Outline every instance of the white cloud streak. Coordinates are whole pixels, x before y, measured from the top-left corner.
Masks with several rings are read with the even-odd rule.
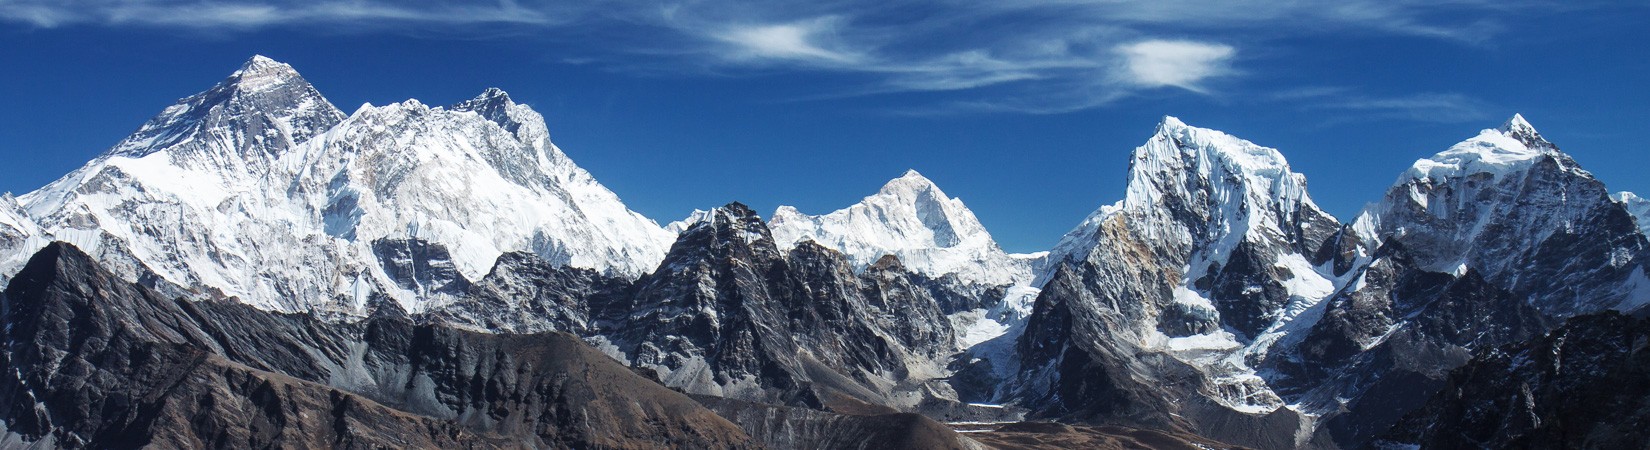
[[[825,48],[821,42],[823,35],[828,33],[833,20],[827,18],[794,23],[747,26],[734,26],[716,35],[717,38],[734,46],[733,58],[771,58],[810,61],[833,64],[852,64],[858,62],[861,56]]]
[[[1475,122],[1493,119],[1491,111],[1498,109],[1481,100],[1457,93],[1423,93],[1384,97],[1361,94],[1350,88],[1326,86],[1308,86],[1271,94],[1269,100],[1292,104],[1303,110],[1316,111],[1332,111],[1338,113],[1327,119],[1332,122],[1373,119],[1392,119],[1423,122],[1449,123]]]

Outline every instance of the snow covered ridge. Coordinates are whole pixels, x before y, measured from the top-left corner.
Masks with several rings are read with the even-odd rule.
[[[129,279],[142,280],[173,292],[235,297],[261,308],[289,311],[316,310],[359,311],[369,297],[383,294],[413,312],[443,298],[415,278],[396,277],[381,253],[393,243],[419,239],[434,246],[437,266],[449,266],[472,281],[486,274],[503,251],[530,251],[552,262],[634,278],[655,268],[674,236],[626,206],[550,142],[542,116],[495,88],[453,107],[429,107],[414,100],[383,106],[364,105],[346,117],[289,66],[258,55],[216,86],[167,108],[128,138],[82,168],[16,201],[40,229],[37,237],[72,241]],[[18,264],[2,268],[9,276]]]
[[[1458,144],[1429,158],[1418,160],[1406,174],[1408,178],[1438,180],[1478,173],[1501,175],[1528,168],[1538,156],[1557,153],[1556,147],[1546,140],[1520,115],[1515,115],[1500,127],[1481,131],[1479,135]]]

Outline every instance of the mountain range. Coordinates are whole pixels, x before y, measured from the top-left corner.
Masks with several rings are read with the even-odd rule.
[[[1498,442],[1581,446],[1634,441],[1575,441],[1550,426],[1571,410],[1523,407],[1531,421],[1442,420],[1463,410],[1508,411],[1462,389],[1501,395],[1494,373],[1525,382],[1524,396],[1546,402],[1574,392],[1634,406],[1643,393],[1583,391],[1576,380],[1633,378],[1636,369],[1599,362],[1589,375],[1564,375],[1516,356],[1566,344],[1560,335],[1638,335],[1650,301],[1650,200],[1610,190],[1518,115],[1415,164],[1356,217],[1342,220],[1319,209],[1280,151],[1166,116],[1131,156],[1123,200],[1098,207],[1045,253],[1007,254],[966,206],[913,169],[852,206],[813,216],[783,205],[767,219],[736,201],[663,226],[635,212],[552,143],[543,116],[495,88],[451,107],[411,101],[341,112],[288,65],[256,56],[211,89],[177,101],[95,160],[32,193],[0,196],[0,276],[4,276],[8,378],[0,381],[1,444],[36,448],[318,446],[658,448],[1055,448],[1072,445],[1172,448],[1354,448],[1413,445],[1462,446],[1461,436],[1523,436]],[[1635,430],[1624,417],[1591,417],[1593,434]],[[1631,358],[1636,346],[1576,349]]]

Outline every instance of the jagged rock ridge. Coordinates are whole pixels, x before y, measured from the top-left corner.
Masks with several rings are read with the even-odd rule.
[[[688,398],[638,376],[567,334],[489,335],[414,324],[388,304],[374,317],[354,324],[325,323],[307,315],[282,315],[232,303],[168,300],[155,291],[121,281],[71,245],[56,242],[35,255],[6,290],[6,375],[0,381],[0,413],[6,417],[8,441],[66,448],[161,447],[190,448],[251,446],[372,448],[380,446],[514,448],[575,447],[758,447],[737,427]]]

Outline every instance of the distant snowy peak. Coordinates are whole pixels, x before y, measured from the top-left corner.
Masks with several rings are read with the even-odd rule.
[[[346,117],[290,66],[261,56],[255,56],[228,77],[207,91],[179,100],[143,125],[139,130],[110,149],[107,155],[137,158],[160,152],[170,152],[173,164],[187,168],[220,170],[231,176],[240,173],[255,175],[268,167],[260,163],[279,157],[282,152],[303,143],[338,124]]]
[[[905,266],[918,273],[934,277],[954,274],[964,281],[997,285],[1029,280],[1030,269],[1025,260],[1013,258],[1003,252],[977,218],[960,200],[949,197],[931,181],[912,169],[887,183],[876,193],[849,207],[820,216],[809,216],[790,206],[780,206],[769,223],[778,245],[787,250],[802,241],[811,240],[846,254],[856,268],[862,269],[891,254],[899,258]]]
[[[1650,199],[1646,199],[1638,196],[1631,192],[1622,191],[1615,194],[1613,198],[1625,208],[1634,218],[1642,233],[1650,238]]]
[[[711,211],[696,209],[686,217],[680,220],[667,224],[664,228],[667,232],[678,235],[695,225],[701,222],[712,219],[715,214]]]

